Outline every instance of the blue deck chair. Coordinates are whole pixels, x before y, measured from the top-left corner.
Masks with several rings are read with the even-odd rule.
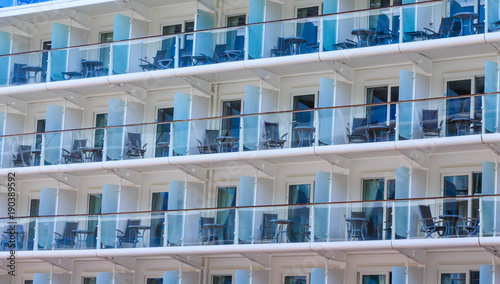
[[[25,69],[22,68],[28,64],[26,64],[14,63],[13,70],[11,73],[11,84],[23,84],[27,83],[27,73]]]

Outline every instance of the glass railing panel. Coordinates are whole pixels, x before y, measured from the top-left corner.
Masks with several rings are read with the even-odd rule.
[[[323,51],[339,50],[382,45],[398,43],[400,35],[400,7],[390,7],[392,8],[378,9],[333,15],[324,17],[323,22],[324,31],[323,38]]]
[[[98,129],[95,130],[79,130],[62,132],[61,153],[60,164],[66,164],[85,163],[102,161],[102,152],[103,148],[100,140],[102,136],[98,135],[103,131]],[[48,158],[53,154],[52,151],[56,151],[56,147],[51,147],[52,141],[47,140],[46,143],[45,154]],[[47,137],[51,138],[52,135],[47,133]],[[55,135],[53,136],[57,137],[59,136]]]
[[[412,102],[403,102],[398,104],[398,126],[399,140],[406,140],[438,137],[446,135],[446,118],[445,114],[446,108],[446,101],[444,98],[439,100],[428,100]]]
[[[479,235],[482,237],[494,237],[499,235],[500,228],[499,221],[495,212],[500,204],[499,203],[500,199],[496,196],[481,197],[480,201],[480,209],[481,207],[480,216],[480,229]]]
[[[351,206],[348,204],[319,204],[311,206],[313,216],[314,216],[311,228],[311,241],[318,242],[335,242],[348,240],[351,232],[349,229],[351,225]]]
[[[487,13],[487,30],[490,32],[495,32],[499,30],[500,30],[500,1],[498,0],[486,0],[488,8]],[[482,0],[480,5],[483,5],[484,0]]]
[[[0,243],[0,251],[9,251],[11,250],[20,251],[33,250],[33,240],[34,224],[35,220],[28,218],[20,218],[15,220],[7,219],[0,219],[0,232],[1,236]]]
[[[150,213],[138,213],[120,214],[113,220],[109,218],[101,219],[106,222],[103,223],[101,239],[105,247],[109,247],[114,242],[116,248],[138,248],[154,246],[158,247],[162,242],[163,215]],[[112,240],[111,230],[115,230],[114,240]]]
[[[171,137],[171,133],[173,128],[171,123],[164,122],[160,122],[157,124],[148,125],[144,127],[145,131],[144,132],[148,140],[148,145],[152,145],[150,151],[150,153],[146,152],[146,157],[156,157],[154,158],[168,157],[170,154]]]
[[[448,238],[475,237],[479,236],[479,222],[480,218],[479,213],[480,199],[476,198],[456,198],[408,201],[396,202],[396,213],[395,217],[396,223],[396,234],[400,230],[402,233],[406,227],[408,234],[401,237],[405,238],[423,239],[428,238]]]
[[[335,109],[335,126],[333,134],[336,138],[336,144],[353,143],[380,142],[394,141],[396,137],[396,104],[385,104],[381,105],[373,105]],[[344,140],[341,138],[345,136]]]
[[[243,60],[245,56],[245,49],[246,27],[230,27],[232,28],[214,29],[215,30],[200,31],[192,34],[185,34],[181,39],[181,47],[179,51],[179,67],[183,67],[203,65],[214,64],[226,62],[233,62]],[[194,38],[192,49],[189,49],[191,45],[189,38]]]
[[[300,125],[292,120],[298,116],[301,121],[302,126],[309,126],[308,133],[304,130],[303,141],[303,145],[314,145],[314,112],[307,112],[307,114],[303,113],[299,114],[282,113],[242,116],[242,121],[243,125],[242,129],[243,151],[248,151],[289,148],[294,144],[293,139],[298,140],[296,132],[294,135],[294,128]],[[259,102],[253,102],[247,101],[247,105]]]
[[[29,52],[31,53],[26,53],[0,57],[0,61],[2,64],[2,71],[0,71],[0,84],[8,86],[31,84],[46,82],[47,78],[48,54],[47,52]]]
[[[95,45],[85,46],[56,50],[51,50],[51,81],[56,81],[106,76],[109,74],[110,58],[110,44],[108,43]]]
[[[156,37],[130,41],[129,44],[129,66],[126,73],[130,73],[160,70],[165,69],[170,69],[175,67],[178,42],[177,41],[178,36],[171,35],[171,36]],[[121,52],[120,47],[117,46],[118,52]]]
[[[2,168],[28,167],[33,166],[39,166],[41,159],[42,134],[36,134],[34,135],[27,135],[11,136],[0,138],[0,143],[3,147],[2,162]]]
[[[49,223],[48,218],[40,218],[40,230],[48,230],[53,229],[52,235],[38,234],[39,249],[50,249],[49,242],[50,242],[49,238],[52,238],[52,250],[74,250],[97,249],[97,238],[98,228],[97,226],[98,216],[68,216],[64,217],[52,217],[53,223]]]

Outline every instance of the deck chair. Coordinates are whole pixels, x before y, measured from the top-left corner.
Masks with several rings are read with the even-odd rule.
[[[32,0],[17,0],[17,5],[28,4],[36,3],[38,1],[34,0],[36,1]]]
[[[204,245],[208,244],[210,236],[210,234],[209,230],[204,228],[204,225],[207,224],[214,224],[215,222],[215,218],[211,217],[200,217],[199,226],[199,243]]]
[[[431,210],[429,205],[419,205],[419,209],[420,213],[422,226],[421,229],[422,232],[426,233],[426,234],[425,238],[432,237],[434,233],[438,233],[439,236],[442,236],[446,228],[442,225],[442,221],[438,221],[436,217],[432,217],[432,215]]]
[[[355,218],[360,220],[351,220],[350,222],[346,222],[348,235],[348,239],[349,241],[358,239],[359,240],[365,240],[365,236],[367,228],[366,216],[366,212],[360,211],[362,212],[351,212],[351,218]]]
[[[438,110],[428,110],[422,109],[422,113],[421,130],[423,136],[439,136],[440,134],[442,122],[438,123]]]
[[[307,41],[304,44],[300,46],[300,52],[301,54],[305,53],[309,53],[313,52],[318,51],[319,47],[318,38],[317,36],[318,32],[318,27],[312,22],[304,22],[301,37]]]
[[[62,156],[66,164],[69,163],[78,163],[83,162],[83,151],[79,148],[84,147],[86,147],[87,139],[75,139],[74,141],[73,139],[73,144],[71,150],[69,151],[65,149],[61,149],[63,150],[63,152]]]
[[[147,143],[145,143],[141,148],[141,133],[135,133],[127,132],[128,141],[126,154],[128,158],[133,157],[140,157],[144,158],[144,155],[147,149]]]
[[[369,135],[368,135],[366,127],[367,123],[367,119],[365,118],[353,118],[353,120],[352,129],[346,128],[347,132],[347,136],[349,141],[349,143],[360,143],[369,141]]]
[[[29,145],[19,145],[18,148],[17,154],[13,155],[13,163],[14,167],[26,167],[30,166],[31,162],[31,146]]]
[[[460,22],[454,21],[454,17],[445,17],[447,18],[442,18],[442,19],[438,32],[436,32],[428,28],[424,27],[425,32],[427,33],[426,38],[431,39],[446,38],[458,35],[461,26]]]
[[[14,63],[13,70],[11,73],[11,84],[15,84],[15,85],[28,83],[27,82],[27,72],[23,67],[28,65],[26,64]]]
[[[54,240],[56,243],[58,249],[61,245],[66,246],[73,246],[76,244],[75,240],[77,235],[72,232],[76,230],[77,230],[78,224],[78,222],[66,222],[63,234],[60,234],[56,232],[53,233],[57,236]]]
[[[263,213],[262,222],[261,226],[260,227],[261,238],[263,242],[266,241],[270,241],[274,239],[276,233],[274,225],[270,220],[277,219],[279,215],[275,214]]]
[[[394,32],[390,29],[390,21],[388,16],[384,14],[379,14],[381,15],[376,16],[376,26],[375,31],[377,39],[377,43],[380,45],[386,44],[397,43],[399,38],[399,37],[398,33]]]
[[[198,147],[200,154],[205,154],[218,153],[218,145],[217,140],[216,140],[219,135],[219,130],[205,130],[205,134],[203,142],[197,139],[198,143]]]
[[[355,48],[359,45],[355,41],[348,39],[345,40],[347,41],[338,43],[332,45],[334,49],[334,50],[338,50],[349,49]]]
[[[147,58],[141,59],[143,58],[139,59],[142,63],[138,66],[141,67],[142,71],[151,71],[161,69],[166,69],[162,67],[159,62],[160,60],[164,60],[167,54],[167,50],[157,50],[156,56],[153,57],[153,63],[145,59]]]
[[[174,66],[175,59],[176,45],[176,41],[174,40],[173,39],[169,48],[168,46],[167,52],[164,59],[158,60],[158,65],[159,63],[160,67],[159,69],[166,69],[173,68]]]
[[[463,233],[468,237],[472,237],[477,236],[479,229],[479,219],[475,218],[465,217],[461,217],[457,222],[459,230],[461,230],[461,233]]]
[[[198,64],[210,64],[215,63],[224,62],[226,58],[225,59],[226,44],[217,44],[215,47],[213,54],[211,57],[205,54],[201,53],[200,55],[194,56],[193,55],[193,60]]]
[[[12,245],[13,244],[9,242],[10,240],[11,234],[15,234],[15,249],[18,250],[22,249],[23,247],[24,240],[25,236],[24,226],[20,224],[16,224],[18,225],[7,225],[4,229],[1,240],[0,245],[2,246],[3,250],[11,250],[13,249]]]
[[[289,55],[290,53],[288,47],[285,43],[285,38],[281,37],[278,37],[278,41],[276,46],[272,49],[271,50],[271,57],[276,56],[282,56]]]
[[[234,45],[232,49],[228,49],[224,51],[222,55],[223,59],[222,61],[238,61],[243,59],[244,51],[245,37],[243,36],[236,36],[234,43]]]
[[[138,239],[137,230],[131,228],[129,227],[133,225],[136,226],[140,225],[140,220],[127,220],[125,231],[122,231],[118,229],[116,229],[118,235],[116,237],[118,241],[118,247],[123,248],[123,243],[132,243],[134,248],[138,241]]]
[[[283,148],[284,144],[287,140],[286,139],[288,133],[283,134],[280,138],[279,133],[279,123],[264,122],[265,126],[265,131],[264,135],[265,139],[264,145],[269,149],[270,148]]]

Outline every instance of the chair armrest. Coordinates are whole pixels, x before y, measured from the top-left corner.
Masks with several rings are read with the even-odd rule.
[[[69,150],[63,149],[61,150],[64,152],[63,155],[68,154],[66,155],[71,155],[71,152],[67,151]]]
[[[143,151],[146,151],[147,145],[149,143],[145,143],[142,148]]]
[[[284,133],[286,134],[282,135],[280,139],[282,140],[286,140],[284,138],[288,136],[288,133]]]
[[[199,147],[203,147],[203,143],[198,139],[196,139],[199,145]]]
[[[147,64],[152,65],[152,63],[144,59],[139,59],[140,61]]]
[[[267,136],[270,132],[271,131],[266,131],[263,136],[263,137],[267,137]]]
[[[63,235],[56,232],[54,232],[55,235],[61,237],[63,237]]]
[[[118,229],[115,230],[123,236],[124,234],[124,232]]]
[[[424,27],[424,30],[432,33],[433,34],[440,34],[428,28]]]

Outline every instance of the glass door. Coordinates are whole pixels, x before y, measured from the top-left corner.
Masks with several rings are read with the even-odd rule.
[[[94,147],[98,147],[102,149],[104,148],[104,141],[105,129],[96,129],[94,132]],[[107,125],[107,113],[102,113],[98,114],[95,114],[95,127],[106,127]],[[95,155],[95,161],[102,161],[102,151],[98,151]]]
[[[305,242],[309,241],[309,208],[307,205],[311,204],[312,184],[296,184],[294,185],[289,185],[288,194],[288,205],[306,205],[304,206],[293,206],[288,209],[288,219],[292,222],[287,230],[288,238],[291,242]]]
[[[219,224],[224,225],[223,232],[223,239],[224,243],[234,243],[235,217],[235,213],[234,209],[230,209],[226,210],[217,210],[216,223]],[[217,208],[234,208],[236,205],[236,201],[237,187],[217,187]],[[220,283],[225,283],[224,281]]]
[[[306,276],[285,276],[284,279],[284,284],[307,284],[308,277]]]
[[[381,275],[362,275],[361,279],[361,283],[364,284],[386,284],[387,278],[388,278],[387,275],[383,274]]]
[[[35,148],[34,146],[35,151],[34,166],[38,166],[40,165],[41,157],[41,153],[42,143],[43,137],[42,139],[43,134],[36,134],[35,141]],[[36,122],[36,133],[43,133],[45,132],[45,128],[46,120],[44,119],[38,119]]]
[[[292,122],[291,120],[292,128],[292,147],[298,147],[313,146],[314,122],[314,111],[305,111],[303,112],[297,112],[292,114]],[[304,110],[311,109],[315,107],[315,94],[310,94],[308,95],[301,95],[293,97],[293,101],[292,110]]]
[[[391,205],[386,202],[371,202],[363,205],[363,211],[366,215],[366,232],[365,239],[370,240],[374,240],[391,239],[392,208]],[[395,197],[395,179],[375,178],[377,179],[363,179],[362,182],[363,189],[362,195],[363,201],[376,201],[393,200]]]
[[[88,197],[88,214],[91,215],[97,215],[101,214],[102,198],[102,194],[89,194]],[[88,235],[86,243],[87,244],[87,248],[96,248],[97,241],[98,227],[98,219],[96,218],[92,218],[88,220],[87,229],[88,230],[94,232],[94,234],[92,235]]]
[[[229,276],[213,276],[212,280],[212,284],[232,284],[232,276],[228,275]]]
[[[164,231],[165,216],[164,212],[155,212],[151,214],[151,226],[150,243],[150,247],[162,247],[164,238],[163,239]],[[164,211],[168,210],[168,192],[153,192],[151,202],[151,211]]]
[[[449,197],[472,196],[481,194],[482,173],[472,173],[461,175],[454,175],[444,176],[443,181],[443,197]],[[479,218],[479,199],[474,199],[470,202],[467,200],[461,200],[457,201],[454,199],[449,199],[444,202],[443,207],[443,215],[458,215],[462,217],[466,217]]]
[[[41,74],[41,82],[46,82],[47,77],[48,57],[48,53],[49,52],[45,51],[42,53],[41,64],[42,69]],[[42,44],[42,50],[50,50],[51,48],[51,41],[44,41]]]
[[[84,278],[83,279],[83,284],[96,284],[96,279],[95,277],[91,278],[86,278],[88,277]]]
[[[171,125],[172,124],[158,124],[156,128],[156,140],[155,157],[167,157],[169,152],[169,151]],[[172,107],[170,108],[159,108],[157,112],[157,122],[168,122],[173,121],[174,108]]]
[[[482,105],[482,101],[481,97],[473,97],[459,98],[462,96],[477,93],[484,93],[484,79],[483,75],[468,79],[456,80],[447,82],[446,97],[458,97],[456,98],[446,100],[446,130],[447,136],[469,135],[470,134],[481,133],[481,127],[482,113],[481,109]]]
[[[29,223],[28,234],[28,250],[32,250],[34,249],[34,245],[35,229],[36,222],[33,218]],[[35,199],[30,199],[29,205],[30,203],[29,216],[32,217],[38,217],[39,215],[39,209],[40,199],[39,198]]]
[[[240,122],[240,118],[238,117],[232,118],[222,119],[222,123],[221,136],[227,136],[239,138]],[[227,101],[223,102],[222,111],[222,116],[232,116],[241,114],[241,107],[242,105],[241,100],[236,100],[232,101]]]
[[[99,54],[99,60],[103,63],[102,67],[103,66],[107,68],[109,66],[110,54],[110,46],[108,45],[104,45],[100,47]],[[101,32],[100,35],[100,43],[108,43],[113,41],[113,33],[112,31],[110,32]]]

